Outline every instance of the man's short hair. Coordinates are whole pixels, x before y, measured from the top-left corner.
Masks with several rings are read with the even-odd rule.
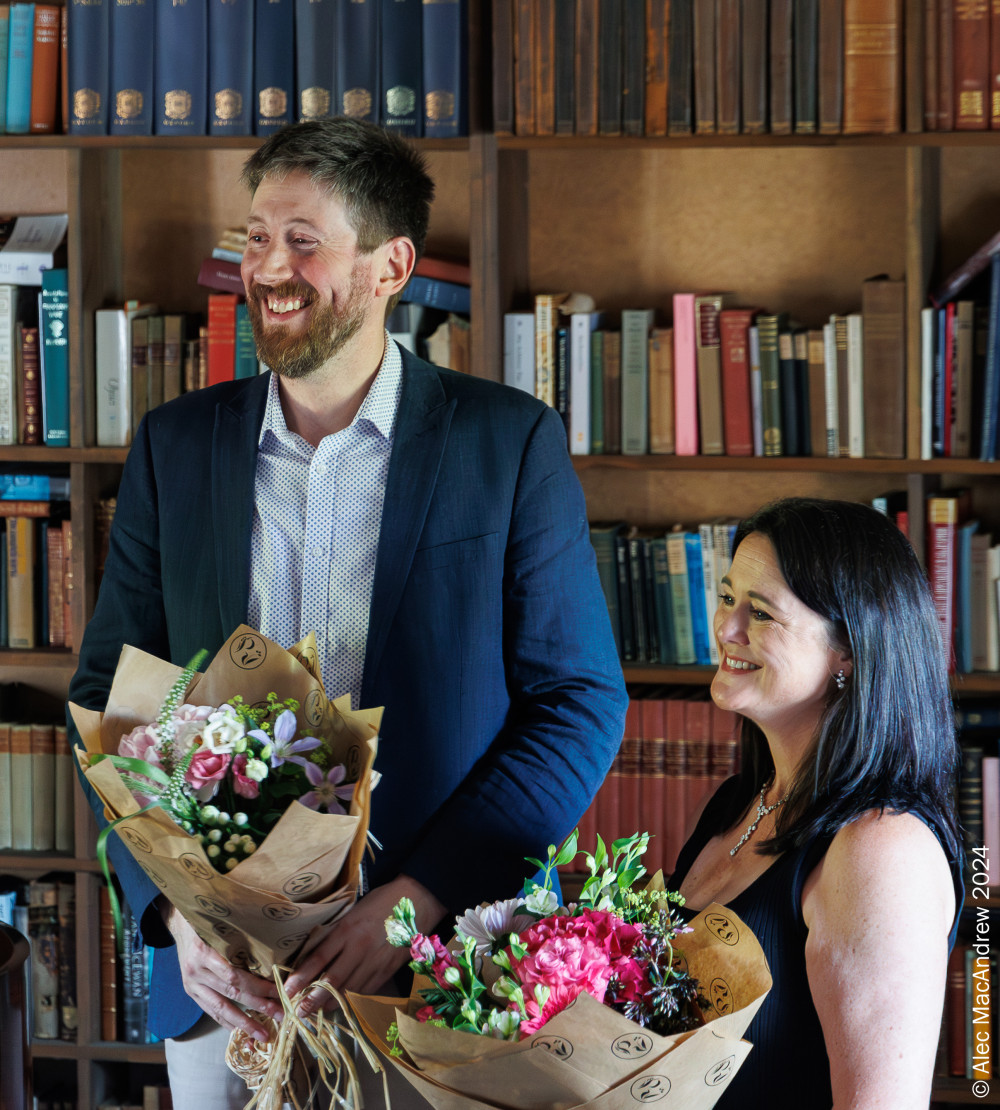
[[[316,185],[342,201],[358,238],[358,249],[367,254],[394,237],[406,236],[413,242],[418,259],[424,250],[434,187],[422,155],[401,137],[373,124],[342,116],[291,124],[268,138],[246,161],[240,178],[253,195],[265,176],[280,180],[292,172],[304,172]]]

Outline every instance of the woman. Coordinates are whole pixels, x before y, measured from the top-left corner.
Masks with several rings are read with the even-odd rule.
[[[714,901],[728,905],[753,930],[766,952],[774,980],[772,991],[746,1033],[754,1048],[718,1104],[719,1109],[822,1110],[928,1106],[940,1026],[947,960],[962,899],[960,841],[953,801],[957,754],[945,656],[930,591],[910,545],[886,517],[861,504],[795,498],[768,504],[738,526],[730,572],[723,578],[713,627],[721,661],[710,691],[716,703],[743,716],[743,769],[710,799],[669,883],[695,911]]]

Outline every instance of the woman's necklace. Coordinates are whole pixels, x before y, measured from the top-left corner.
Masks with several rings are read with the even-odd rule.
[[[731,857],[735,856],[744,843],[750,838],[763,818],[784,804],[788,800],[788,793],[774,803],[768,806],[764,806],[764,796],[766,791],[771,784],[767,783],[762,788],[756,814],[751,823],[730,852]]]

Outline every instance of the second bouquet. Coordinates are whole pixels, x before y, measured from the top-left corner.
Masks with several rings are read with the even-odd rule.
[[[128,645],[123,649],[104,713],[69,706],[85,748],[76,752],[84,774],[104,804],[106,816],[140,866],[205,941],[234,965],[264,976],[303,957],[357,898],[367,839],[381,709],[351,710],[348,696],[330,702],[319,676],[313,634],[287,651],[245,625],[231,635],[202,673],[172,665]]]

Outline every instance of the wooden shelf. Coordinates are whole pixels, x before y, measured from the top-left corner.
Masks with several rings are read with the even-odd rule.
[[[1000,463],[956,458],[926,460],[916,459],[842,459],[815,457],[763,457],[654,455],[636,456],[612,455],[573,455],[574,466],[580,472],[602,468],[647,472],[657,470],[697,471],[701,472],[736,471],[743,473],[787,473],[909,475],[962,475],[1000,478]]]

